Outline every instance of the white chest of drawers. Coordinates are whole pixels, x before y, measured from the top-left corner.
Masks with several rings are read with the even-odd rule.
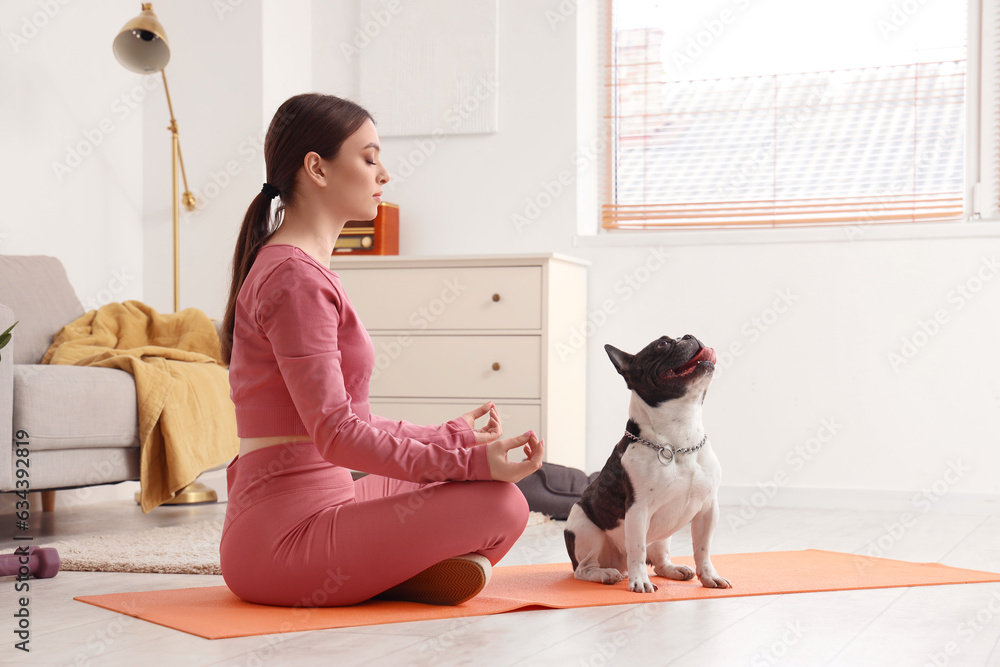
[[[546,441],[546,461],[583,469],[585,464],[585,384],[586,262],[556,254],[440,257],[366,257],[335,255],[330,262],[372,339],[375,349],[375,367],[370,387],[371,411],[382,416],[421,424],[442,423],[492,399],[499,408],[505,438],[533,429]]]

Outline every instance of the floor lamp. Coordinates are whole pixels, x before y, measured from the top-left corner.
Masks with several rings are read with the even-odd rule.
[[[187,210],[194,210],[195,198],[188,188],[180,147],[178,129],[172,107],[165,71],[165,67],[170,57],[170,49],[165,31],[153,12],[151,3],[141,3],[141,14],[127,22],[114,39],[113,49],[116,59],[126,68],[132,71],[145,74],[161,72],[170,118],[169,130],[172,136],[172,182],[174,293],[174,312],[179,311],[179,247],[178,164],[184,183],[183,202]],[[170,500],[163,504],[185,504],[217,501],[217,495],[214,490],[200,482],[196,481],[182,489]],[[136,493],[136,501],[140,501],[140,493]]]

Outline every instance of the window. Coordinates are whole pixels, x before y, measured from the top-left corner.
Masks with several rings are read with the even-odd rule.
[[[967,217],[967,192],[980,175],[966,151],[967,79],[970,70],[979,76],[979,62],[967,63],[968,10],[980,26],[978,0],[897,1],[847,0],[835,4],[805,3],[798,0],[687,2],[683,0],[610,0],[608,90],[611,148],[601,226],[607,230],[675,228],[737,228],[868,224],[957,220]],[[984,170],[994,189],[999,176],[990,162]],[[996,125],[996,113],[982,121]]]

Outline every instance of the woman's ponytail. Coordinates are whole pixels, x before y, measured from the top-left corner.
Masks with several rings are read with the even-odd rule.
[[[246,213],[238,236],[232,264],[233,272],[226,312],[223,321],[220,342],[222,358],[226,365],[230,364],[234,335],[236,302],[241,288],[260,249],[271,235],[271,198],[260,192],[251,203]]]

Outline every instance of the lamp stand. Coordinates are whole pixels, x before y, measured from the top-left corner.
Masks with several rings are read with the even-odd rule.
[[[179,140],[179,132],[174,114],[165,71],[165,66],[161,71],[170,117],[170,124],[167,129],[172,133],[172,195],[173,229],[174,285],[174,312],[179,311],[179,221],[178,198],[178,165],[179,165],[184,184],[183,201],[185,208],[189,211],[193,210],[196,202],[194,196],[189,190]]]
[[[179,312],[179,221],[178,198],[178,172],[179,138],[175,122],[172,118],[170,127],[172,135],[172,193],[173,235],[173,292],[174,296],[173,305],[174,314]]]
[[[170,117],[170,125],[166,128],[171,131],[172,187],[173,243],[174,311],[179,312],[179,248],[178,165],[184,182],[183,204],[188,211],[194,210],[196,201],[193,194],[189,191],[180,147],[178,127],[174,115],[164,67],[161,71]],[[215,490],[200,482],[194,481],[177,492],[173,498],[163,503],[167,505],[188,504],[217,502],[218,498]],[[141,491],[135,494],[136,503],[141,503]]]

